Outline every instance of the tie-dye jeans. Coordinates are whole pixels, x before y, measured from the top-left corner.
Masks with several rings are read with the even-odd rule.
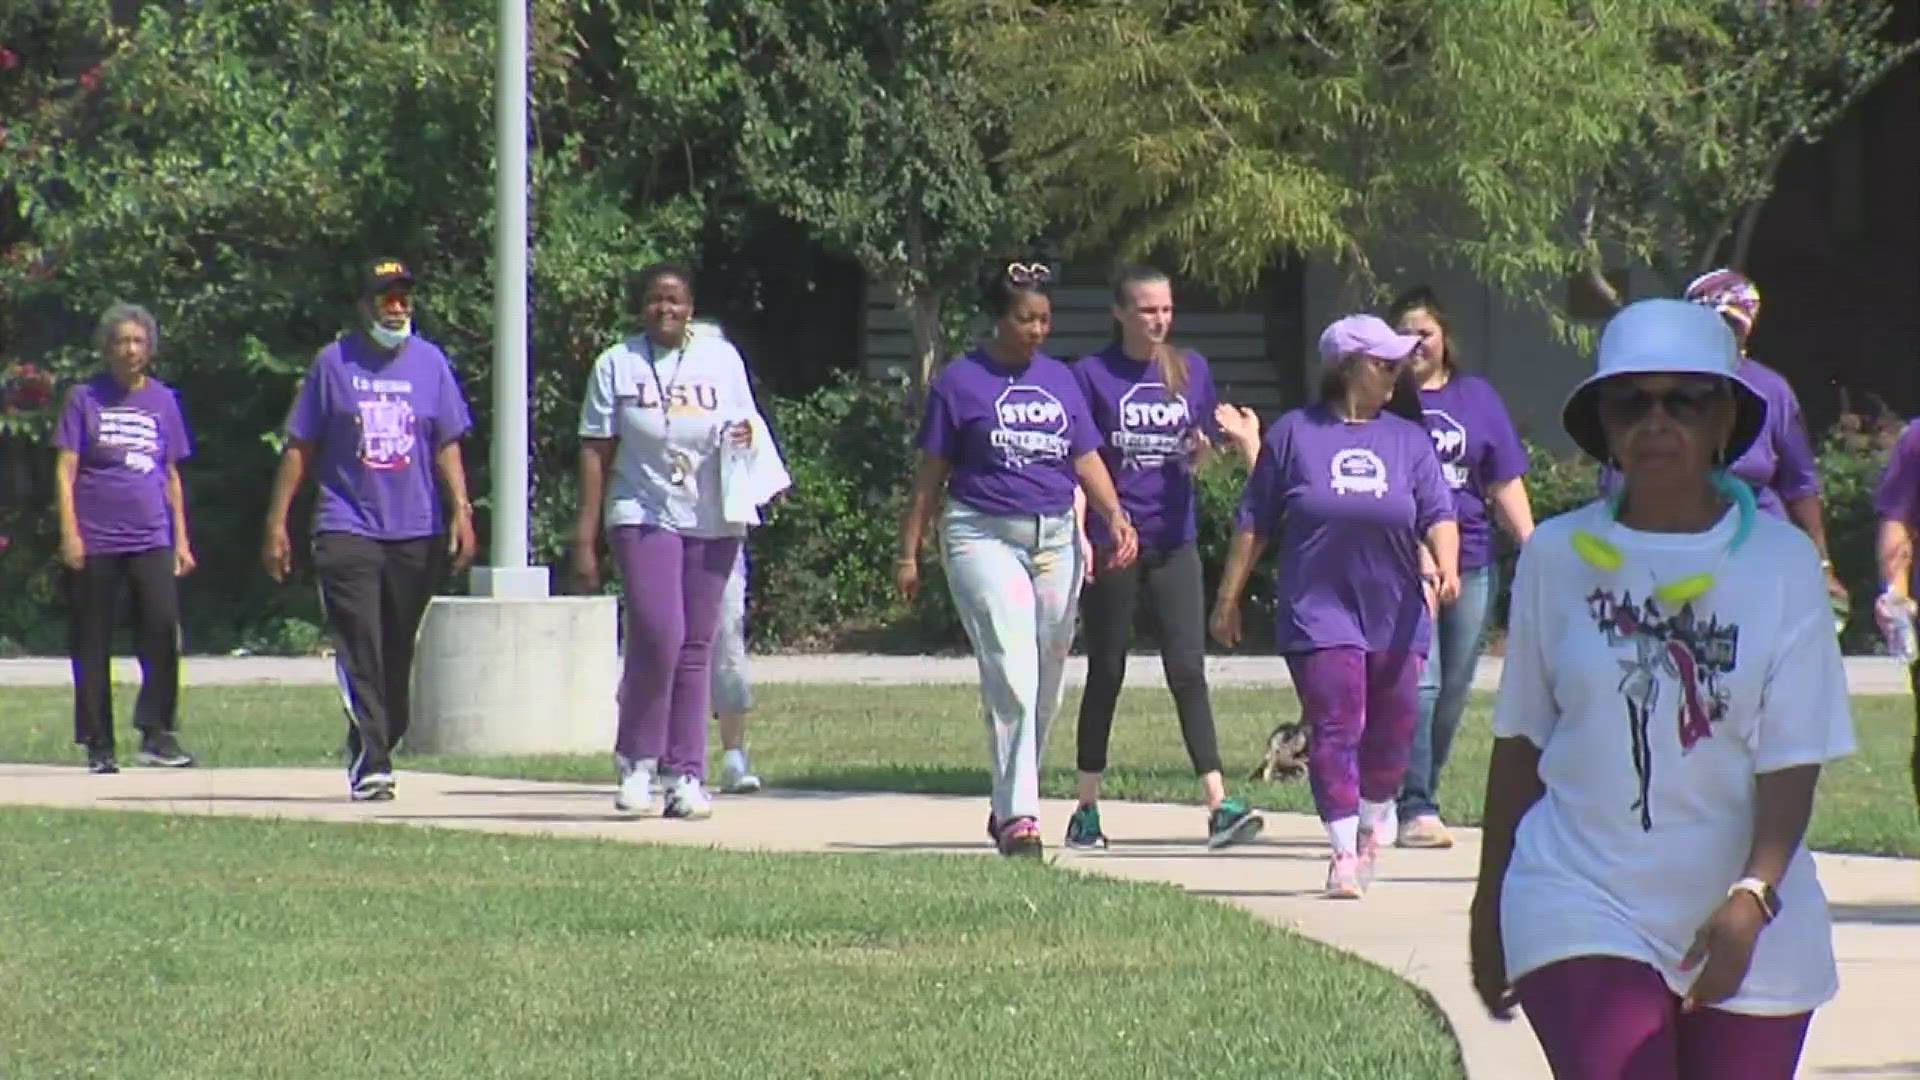
[[[1072,643],[1082,571],[1073,515],[988,515],[953,500],[944,518],[942,534],[945,571],[957,611],[972,643],[979,669],[981,695],[987,723],[992,774],[992,812],[998,821],[1039,816],[1039,765],[1048,732],[1063,698],[1065,668]]]

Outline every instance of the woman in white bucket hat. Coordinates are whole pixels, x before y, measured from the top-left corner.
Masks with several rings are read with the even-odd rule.
[[[1725,470],[1764,429],[1766,400],[1739,376],[1734,334],[1712,309],[1678,300],[1646,300],[1622,309],[1601,334],[1596,372],[1567,399],[1562,422],[1578,446],[1623,475],[1618,493],[1542,524],[1522,551],[1513,588],[1506,661],[1495,711],[1480,882],[1471,913],[1473,979],[1490,1013],[1503,1020],[1516,1002],[1523,1008],[1557,1077],[1593,1080],[1792,1077],[1812,1012],[1837,991],[1829,912],[1803,839],[1821,766],[1854,749],[1845,680],[1818,553],[1803,531],[1756,508],[1751,489]]]

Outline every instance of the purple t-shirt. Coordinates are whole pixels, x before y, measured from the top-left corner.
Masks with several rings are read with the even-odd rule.
[[[1195,539],[1197,532],[1193,478],[1194,436],[1198,430],[1217,442],[1220,434],[1213,415],[1217,399],[1207,362],[1196,353],[1186,352],[1187,381],[1182,393],[1173,394],[1150,363],[1128,358],[1117,343],[1080,359],[1073,366],[1101,441],[1100,452],[1116,486],[1122,506],[1138,532],[1141,546],[1157,551],[1171,551]],[[1097,546],[1107,547],[1111,540],[1106,522],[1094,513],[1087,520],[1088,537]]]
[[[1442,388],[1420,392],[1425,422],[1441,465],[1443,477],[1451,490],[1460,531],[1459,569],[1465,571],[1485,567],[1493,560],[1487,492],[1493,485],[1525,475],[1528,463],[1526,452],[1512,425],[1508,411],[1495,389],[1486,380],[1468,373],[1454,372]]]
[[[923,419],[915,444],[922,450],[951,464],[948,495],[974,509],[990,515],[1057,514],[1071,511],[1076,483],[1073,460],[1099,448],[1098,435],[1089,417],[1085,399],[1071,370],[1059,360],[1038,352],[1020,371],[1001,368],[982,350],[974,350],[948,363],[929,386]]]
[[[317,355],[290,411],[286,432],[294,439],[315,443],[317,488],[314,532],[345,532],[387,541],[432,537],[443,530],[443,511],[436,493],[433,452],[464,435],[471,425],[470,414],[446,356],[436,345],[411,336],[392,356],[380,352],[363,335],[356,332],[327,345]]]
[[[83,545],[87,554],[127,554],[174,546],[173,521],[166,494],[169,467],[191,455],[191,443],[174,390],[149,376],[137,390],[128,391],[110,375],[101,374],[75,386],[69,392],[55,432],[55,446],[78,455],[73,502]]]
[[[1351,646],[1371,652],[1426,652],[1431,630],[1419,573],[1419,545],[1435,522],[1455,519],[1453,500],[1424,426],[1385,412],[1363,423],[1346,423],[1321,404],[1284,413],[1267,432],[1238,510],[1237,525],[1265,536],[1278,535],[1276,586],[1278,651],[1284,654]]]
[[[1874,495],[1874,508],[1878,519],[1902,522],[1913,530],[1920,530],[1920,418],[1909,422],[1890,453]]]
[[[1767,416],[1760,435],[1746,452],[1734,461],[1728,472],[1748,483],[1755,491],[1758,508],[1786,519],[1786,502],[1819,495],[1821,482],[1798,398],[1785,378],[1773,369],[1750,358],[1742,358],[1737,373],[1767,401]],[[1612,495],[1618,490],[1618,475],[1613,469],[1603,466],[1600,483],[1603,494]]]

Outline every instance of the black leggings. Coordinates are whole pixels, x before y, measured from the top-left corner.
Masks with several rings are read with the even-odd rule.
[[[1196,546],[1190,542],[1170,552],[1142,552],[1137,560],[1123,569],[1102,569],[1082,592],[1081,611],[1088,663],[1087,679],[1080,706],[1077,736],[1077,768],[1086,773],[1105,772],[1114,709],[1124,678],[1135,615],[1144,585],[1148,605],[1157,620],[1163,668],[1175,705],[1185,745],[1197,776],[1220,770],[1221,765],[1205,673],[1205,619],[1202,569]]]

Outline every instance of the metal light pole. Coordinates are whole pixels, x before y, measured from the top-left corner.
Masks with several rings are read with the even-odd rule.
[[[494,427],[492,451],[492,536],[490,565],[474,570],[473,592],[482,595],[519,598],[548,596],[546,568],[529,566],[528,399],[528,177],[527,142],[528,0],[499,0],[496,90],[496,208],[494,392]]]

